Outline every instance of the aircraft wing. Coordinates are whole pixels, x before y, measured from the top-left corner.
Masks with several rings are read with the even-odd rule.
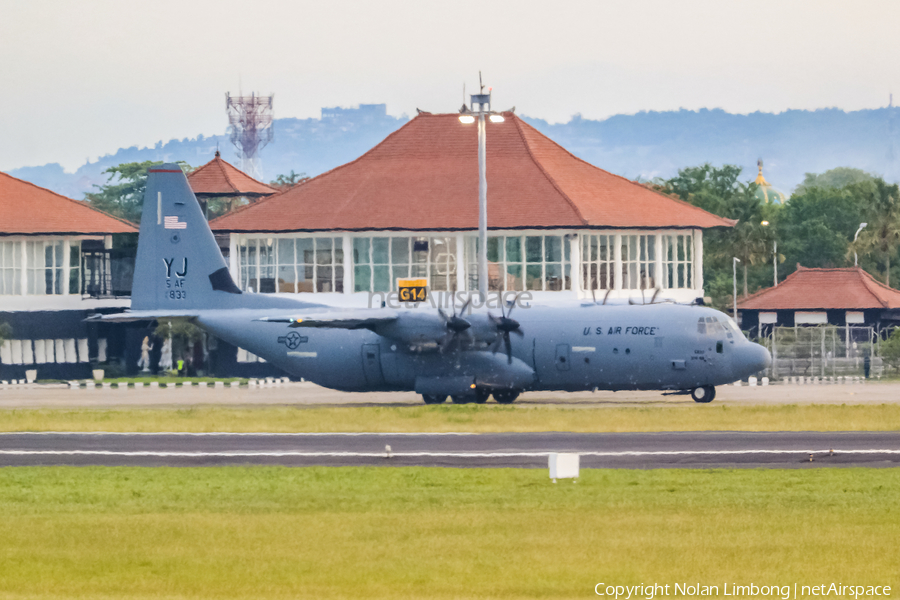
[[[349,310],[339,310],[324,312],[260,318],[260,321],[284,323],[289,323],[290,327],[303,328],[365,329],[372,329],[378,326],[395,322],[399,316],[395,311],[382,309],[367,310],[363,309],[353,309]]]

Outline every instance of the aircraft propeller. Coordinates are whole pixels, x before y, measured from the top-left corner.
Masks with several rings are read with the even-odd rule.
[[[654,289],[654,292],[650,300],[649,304],[655,304],[657,296],[662,289],[658,287]],[[641,289],[642,300],[640,304],[642,305],[647,304],[644,294],[644,290]],[[639,304],[630,298],[628,301],[630,305],[634,305]]]
[[[439,343],[441,353],[446,351],[459,336],[465,333],[466,337],[471,337],[467,330],[471,327],[470,323],[459,315],[464,314],[471,301],[470,296],[457,314],[455,303],[455,296],[454,298],[454,310],[452,316],[448,316],[441,308],[438,308],[438,312],[444,322],[448,332]]]
[[[608,288],[602,302],[601,305],[606,305],[607,302],[612,291],[612,288]],[[595,290],[592,286],[591,290],[593,302],[596,306],[597,300]]]
[[[516,298],[512,302],[507,313],[503,304],[501,304],[501,317],[497,317],[489,312],[488,315],[497,330],[499,334],[492,347],[492,353],[497,353],[501,340],[504,344],[508,360],[508,364],[512,364],[512,351],[510,337],[510,333],[514,333],[520,337],[525,337],[520,327],[520,323],[510,318],[512,312],[516,305],[519,295],[517,294]]]

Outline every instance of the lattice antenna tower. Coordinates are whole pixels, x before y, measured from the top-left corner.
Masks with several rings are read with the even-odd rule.
[[[239,95],[233,97],[226,91],[226,109],[228,114],[230,139],[237,149],[241,158],[241,170],[256,179],[262,180],[261,162],[259,154],[262,149],[273,140],[274,132],[272,127],[273,117],[273,103],[274,95],[264,96],[254,93],[248,96]]]

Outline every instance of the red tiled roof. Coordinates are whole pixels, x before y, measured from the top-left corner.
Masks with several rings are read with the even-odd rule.
[[[799,269],[777,286],[761,290],[738,303],[738,310],[815,310],[838,309],[900,308],[900,292],[876,281],[866,272],[859,267],[826,269],[797,267]]]
[[[425,113],[417,116],[358,159],[309,180],[305,184],[224,215],[210,223],[215,231],[253,232],[336,230],[477,230],[478,199],[477,125],[461,125],[456,114],[433,115]],[[599,227],[622,228],[699,228],[731,226],[735,223],[596,167],[571,154],[513,114],[504,112],[505,123],[487,123],[488,226],[495,229]]]
[[[95,209],[85,202],[76,201],[26,181],[15,178],[5,173],[0,172],[0,235],[78,234],[89,235],[99,235],[137,232],[136,226],[124,220]]]
[[[275,189],[254,179],[220,158],[220,154],[217,150],[214,159],[187,175],[187,179],[196,196],[245,196],[252,197],[267,196],[277,193]]]

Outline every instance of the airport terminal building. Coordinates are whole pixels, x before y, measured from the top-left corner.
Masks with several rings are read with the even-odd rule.
[[[132,224],[25,181],[0,173],[0,321],[12,328],[11,336],[0,345],[0,380],[24,379],[26,369],[39,369],[41,378],[78,378],[90,376],[91,363],[106,362],[108,356],[123,353],[124,330],[107,324],[86,324],[84,319],[95,312],[118,312],[128,307],[133,265],[133,250],[123,251],[132,257],[119,261],[122,251],[114,248],[113,235],[136,234],[137,230]]]
[[[358,159],[283,192],[238,209],[210,222],[216,235],[229,235],[229,261],[233,278],[245,292],[314,295],[319,302],[361,307],[371,293],[396,290],[399,278],[426,278],[431,291],[477,291],[478,165],[476,127],[462,124],[456,114],[421,113]],[[733,226],[732,222],[584,162],[509,111],[502,122],[486,122],[486,156],[489,290],[532,292],[537,301],[569,298],[648,299],[658,287],[662,297],[685,303],[703,296],[703,229]]]

